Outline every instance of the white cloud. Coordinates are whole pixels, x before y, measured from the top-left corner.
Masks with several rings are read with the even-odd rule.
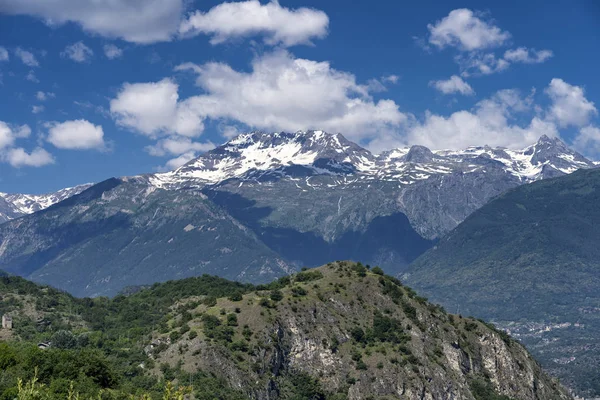
[[[543,134],[550,136],[558,136],[558,132],[554,124],[534,116],[527,125],[521,126],[516,121],[515,115],[529,109],[529,105],[526,99],[521,98],[518,92],[514,90],[503,90],[490,98],[479,102],[471,111],[464,110],[453,113],[447,117],[427,112],[423,121],[414,125],[408,132],[406,139],[409,144],[420,144],[435,149],[458,149],[473,145],[479,145],[502,146],[512,148],[521,148],[535,142]]]
[[[25,79],[31,82],[38,83],[40,82],[35,73],[33,70],[30,70],[26,76]]]
[[[31,153],[27,153],[24,148],[14,148],[9,150],[3,157],[10,165],[17,168],[25,166],[39,167],[54,163],[55,161],[52,155],[42,148],[39,147],[34,149]]]
[[[86,120],[81,119],[79,120],[74,120],[61,123],[50,123],[46,125],[48,129],[48,134],[47,141],[56,147],[62,149],[82,150],[89,149],[97,149],[101,150],[105,149],[105,144],[103,139],[104,133],[101,125],[95,125]]]
[[[586,125],[592,117],[598,113],[594,103],[588,100],[585,96],[584,89],[579,86],[571,85],[559,78],[553,78],[544,92],[551,98],[552,104],[548,112],[550,119],[557,122],[560,127],[576,126],[581,127]]]
[[[471,52],[465,55],[458,55],[454,60],[459,64],[461,71],[461,75],[464,77],[486,75],[488,75],[504,71],[510,66],[510,63],[504,59],[498,58],[492,53]]]
[[[22,126],[8,124],[0,120],[0,149],[3,149],[12,146],[17,139],[25,138],[29,137],[31,133],[31,128],[27,125],[20,125]]]
[[[215,148],[215,145],[211,142],[199,143],[201,142],[192,142],[191,139],[184,137],[175,137],[177,136],[159,140],[155,145],[146,147],[146,149],[151,155],[155,156],[176,155],[180,155],[186,153],[204,152]]]
[[[591,125],[583,128],[580,131],[573,142],[574,148],[583,154],[595,156],[597,157],[600,153],[600,128]]]
[[[175,158],[169,160],[165,165],[165,166],[159,168],[160,171],[168,171],[173,170],[179,167],[196,158],[197,157],[195,153],[193,152],[189,152],[181,155]]]
[[[94,52],[87,46],[81,41],[80,41],[70,45],[68,45],[61,54],[62,57],[65,57],[79,63],[89,62],[93,56]]]
[[[390,75],[382,78],[382,79],[384,82],[388,82],[394,84],[395,84],[399,81],[400,77],[397,75]]]
[[[0,47],[0,62],[3,61],[8,61],[9,59],[9,54],[5,47]]]
[[[30,67],[38,67],[39,63],[36,58],[34,54],[19,47],[15,50],[15,55],[20,59],[22,63]]]
[[[121,38],[127,41],[144,44],[169,40],[177,31],[184,8],[182,0],[112,0],[108,1],[88,0],[2,0],[0,4],[0,13],[19,15],[28,15],[40,18],[52,26],[72,22],[79,24],[86,31],[103,36],[113,38]]]
[[[351,139],[368,141],[389,130],[400,126],[408,117],[398,110],[397,104],[391,100],[374,101],[370,95],[368,86],[357,84],[354,75],[333,69],[328,62],[318,62],[296,58],[284,51],[277,51],[257,58],[252,62],[252,72],[240,72],[223,63],[209,63],[202,65],[187,64],[180,66],[176,70],[191,70],[197,73],[196,83],[206,93],[186,99],[189,109],[203,117],[237,122],[259,129],[295,131],[301,129],[322,129],[333,132],[342,132]]]
[[[456,75],[452,75],[449,79],[445,80],[432,81],[428,84],[444,94],[448,94],[459,93],[463,95],[474,95],[475,93],[471,86],[461,78]]]
[[[194,137],[200,135],[204,128],[202,118],[197,110],[192,110],[188,101],[179,102],[178,85],[170,79],[164,79],[155,83],[124,84],[117,97],[110,102],[110,110],[118,125],[152,137],[162,136],[172,134],[178,134],[183,136]]]
[[[51,98],[53,98],[55,97],[55,93],[51,92],[47,92],[39,91],[36,94],[36,98],[40,101],[45,101]]]
[[[0,120],[0,161],[6,162],[15,167],[28,166],[41,166],[54,162],[53,157],[43,149],[38,147],[33,152],[29,154],[22,148],[15,148],[14,146],[17,140],[29,137],[32,131],[28,125],[20,125],[22,126],[8,124]]]
[[[525,47],[520,47],[516,49],[507,50],[504,54],[504,59],[511,62],[519,62],[528,64],[541,63],[546,61],[553,56],[553,52],[549,50],[542,50],[538,51],[534,49],[528,49]]]
[[[201,34],[212,35],[211,44],[218,44],[232,39],[254,35],[264,35],[266,43],[270,45],[281,44],[288,46],[307,44],[314,38],[322,38],[326,36],[329,22],[328,16],[322,11],[307,8],[291,9],[281,6],[276,0],[263,5],[257,0],[239,2],[226,2],[218,5],[206,12],[198,11],[192,14],[182,23],[179,32],[184,36],[191,36]]]
[[[43,112],[45,109],[46,108],[42,105],[35,105],[33,106],[32,107],[32,112],[33,114],[37,114]]]
[[[509,32],[503,31],[490,21],[486,22],[480,18],[481,16],[468,9],[456,9],[448,13],[450,14],[434,24],[429,24],[428,29],[430,33],[428,40],[431,44],[439,48],[450,47],[456,47],[461,50],[470,51],[496,47],[504,44],[511,36]]]
[[[119,58],[123,55],[123,50],[113,44],[108,44],[103,46],[104,53],[107,58],[112,60],[113,59]]]

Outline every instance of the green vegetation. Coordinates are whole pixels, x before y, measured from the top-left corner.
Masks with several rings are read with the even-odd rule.
[[[113,298],[77,299],[53,289],[34,285],[19,278],[1,277],[3,311],[15,316],[15,329],[9,341],[0,345],[0,400],[30,400],[79,399],[119,400],[128,398],[176,400],[167,396],[191,390],[195,399],[240,399],[262,397],[299,400],[310,399],[337,400],[347,399],[351,389],[364,398],[392,398],[400,390],[423,390],[413,382],[426,382],[426,391],[435,397],[448,381],[453,383],[457,394],[464,396],[472,390],[448,371],[443,343],[455,343],[472,358],[474,365],[482,365],[480,335],[501,335],[467,317],[450,324],[450,317],[438,307],[428,304],[397,279],[357,263],[339,261],[315,270],[309,270],[260,286],[244,285],[209,276],[154,285]],[[515,342],[514,362],[533,368],[544,383],[546,379]],[[555,399],[556,389],[544,389],[549,399]],[[48,349],[39,349],[36,344],[45,341],[52,343]],[[409,382],[408,388],[401,389],[398,382]]]
[[[570,175],[518,187],[495,199],[471,215],[451,233],[411,265],[406,279],[408,283],[449,309],[493,321],[500,325],[522,333],[520,339],[547,370],[558,377],[567,385],[578,390],[579,396],[592,398],[600,396],[600,348],[585,345],[600,340],[600,275],[598,271],[600,256],[600,169],[579,170]],[[537,335],[529,334],[530,329],[541,332]],[[504,334],[503,339],[509,343],[509,338]],[[569,362],[572,356],[577,362]]]

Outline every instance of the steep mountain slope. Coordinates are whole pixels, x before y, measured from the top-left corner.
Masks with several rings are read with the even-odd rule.
[[[430,399],[453,398],[470,399],[477,398],[549,399],[568,398],[556,383],[548,379],[522,346],[478,321],[448,315],[443,310],[430,305],[394,280],[369,272],[359,264],[337,262],[324,267],[298,274],[278,290],[249,293],[235,299],[218,299],[216,304],[200,305],[192,299],[180,301],[179,307],[183,314],[174,312],[169,324],[176,333],[188,331],[196,333],[179,335],[167,332],[154,338],[155,342],[164,342],[170,336],[170,344],[161,350],[147,349],[157,361],[188,372],[200,369],[213,371],[230,385],[257,399],[288,397],[294,388],[310,385],[312,396],[307,395],[301,398],[419,398]]]
[[[505,327],[518,335],[551,371],[561,375],[565,381],[581,388],[584,394],[600,394],[600,382],[597,378],[600,359],[600,296],[598,292],[600,276],[600,170],[582,170],[566,176],[519,187],[497,198],[471,215],[432,249],[415,261],[404,276],[409,284],[452,310],[459,308],[462,313],[498,321]]]
[[[526,399],[571,399],[556,380],[549,378],[521,345],[503,333],[480,321],[448,314],[441,308],[428,303],[395,279],[351,262],[335,262],[314,270],[304,271],[266,286],[254,287],[207,276],[159,284],[126,297],[120,296],[114,299],[75,299],[65,296],[65,302],[71,304],[71,314],[81,315],[86,324],[72,329],[47,325],[30,338],[42,341],[51,338],[57,343],[48,350],[13,351],[13,360],[6,371],[0,369],[0,389],[6,394],[19,376],[19,366],[40,367],[42,381],[57,395],[68,389],[63,377],[78,376],[76,389],[92,396],[101,388],[116,395],[157,389],[156,376],[192,386],[196,399],[385,399],[401,398],[487,400]],[[34,295],[45,294],[43,290],[36,291],[14,278],[7,286],[7,296],[16,295],[9,285],[18,285],[18,292],[27,291],[32,307],[39,307]],[[72,367],[93,356],[93,368],[82,368],[73,376]],[[68,308],[56,306],[56,313],[68,313]],[[96,379],[86,379],[91,372],[96,374]]]
[[[261,186],[268,184],[274,204],[264,204],[276,209],[300,196],[313,199],[318,203],[315,191],[337,192],[336,204],[345,190],[352,192],[373,191],[372,197],[386,191],[385,200],[391,207],[383,207],[381,212],[372,213],[373,217],[401,213],[406,215],[413,228],[424,238],[433,239],[441,236],[452,229],[468,215],[495,196],[521,184],[570,173],[580,168],[594,168],[595,164],[569,148],[559,140],[542,136],[537,143],[521,151],[486,147],[472,147],[462,151],[432,151],[422,146],[393,150],[376,156],[338,134],[330,134],[319,131],[289,133],[270,133],[254,132],[242,135],[171,172],[147,176],[150,184],[163,188],[176,189],[191,187],[233,192],[262,206]],[[273,220],[272,228],[282,224],[301,232],[323,229],[319,236],[329,242],[336,240],[336,231],[346,231],[346,227],[334,218],[327,227],[296,225],[286,218]],[[365,230],[369,219],[352,224],[354,230]]]
[[[84,184],[69,188],[62,189],[56,192],[40,195],[16,194],[0,193],[0,223],[25,215],[30,214],[48,207],[83,191],[93,185],[91,184]]]
[[[251,133],[241,135],[172,172],[111,180],[92,187],[87,194],[68,199],[45,211],[27,216],[0,226],[0,268],[83,295],[111,294],[127,285],[135,285],[210,272],[229,278],[255,282],[265,280],[303,266],[315,267],[333,259],[353,259],[379,265],[390,273],[400,273],[417,257],[433,245],[435,239],[452,228],[491,198],[520,184],[594,165],[558,140],[543,137],[534,145],[520,152],[486,147],[471,148],[461,152],[431,151],[421,146],[397,150],[376,156],[338,134],[310,131],[293,133]]]
[[[190,191],[166,191],[132,181],[111,179],[38,213],[4,223],[0,232],[0,269],[60,288],[79,296],[114,295],[125,286],[143,284],[210,273],[244,281],[265,282],[290,272],[291,268],[275,253],[264,245],[250,230],[207,200],[201,193]]]

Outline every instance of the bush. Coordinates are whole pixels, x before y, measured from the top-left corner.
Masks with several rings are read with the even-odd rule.
[[[319,271],[315,270],[306,270],[302,272],[300,272],[294,276],[294,280],[297,282],[305,282],[317,280],[323,278],[323,274]]]
[[[237,292],[229,296],[229,300],[237,302],[243,300],[243,295],[241,293]]]
[[[272,290],[270,293],[270,299],[275,302],[280,301],[284,298],[283,293],[279,290]]]
[[[296,286],[291,289],[293,296],[298,297],[307,295],[308,292],[302,287],[300,286]]]
[[[383,269],[378,266],[374,267],[370,270],[375,274],[380,275],[382,275],[383,277],[384,273]]]
[[[238,326],[238,322],[236,314],[228,314],[227,317],[227,325],[230,326]]]

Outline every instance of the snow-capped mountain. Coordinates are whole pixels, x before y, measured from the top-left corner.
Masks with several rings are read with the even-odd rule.
[[[91,186],[93,184],[84,184],[73,187],[65,188],[53,193],[39,195],[21,194],[10,194],[0,192],[0,223],[9,220],[45,209],[67,198],[80,193]]]
[[[482,147],[473,147],[463,150],[430,150],[422,146],[394,150],[376,155],[336,134],[310,131],[293,133],[250,133],[241,135],[171,172],[123,178],[112,178],[93,186],[67,203],[0,224],[0,269],[54,285],[81,295],[113,294],[124,286],[208,273],[253,282],[264,282],[300,267],[321,265],[333,259],[354,259],[380,266],[392,274],[397,274],[444,235],[493,198],[522,184],[596,165],[557,140],[543,136],[536,144],[522,150]],[[32,212],[84,189],[78,187],[45,197],[0,196],[0,200],[21,213]],[[120,250],[107,253],[106,248]]]
[[[348,140],[340,134],[330,134],[319,130],[293,133],[269,133],[255,132],[243,134],[173,171],[149,176],[150,183],[160,188],[201,187],[206,185],[217,184],[232,178],[251,180],[264,179],[268,176],[290,177],[322,175],[335,175],[345,178],[341,182],[353,182],[357,179],[366,181],[379,180],[396,182],[401,185],[408,185],[428,179],[434,175],[465,174],[485,171],[491,167],[500,168],[524,183],[570,173],[581,168],[591,168],[597,165],[571,149],[559,139],[542,136],[537,143],[521,150],[485,146],[468,148],[463,150],[433,150],[417,145],[407,148],[399,148],[376,155]]]
[[[182,185],[202,186],[206,184],[214,184],[229,179],[266,173],[282,175],[289,174],[293,176],[299,167],[309,168],[311,172],[306,171],[302,173],[331,174],[347,174],[357,172],[367,172],[373,170],[376,158],[367,150],[349,141],[340,134],[331,134],[320,131],[309,131],[292,133],[279,132],[273,133],[254,132],[242,134],[171,172],[156,174],[150,177],[152,184],[159,187],[176,188]]]

